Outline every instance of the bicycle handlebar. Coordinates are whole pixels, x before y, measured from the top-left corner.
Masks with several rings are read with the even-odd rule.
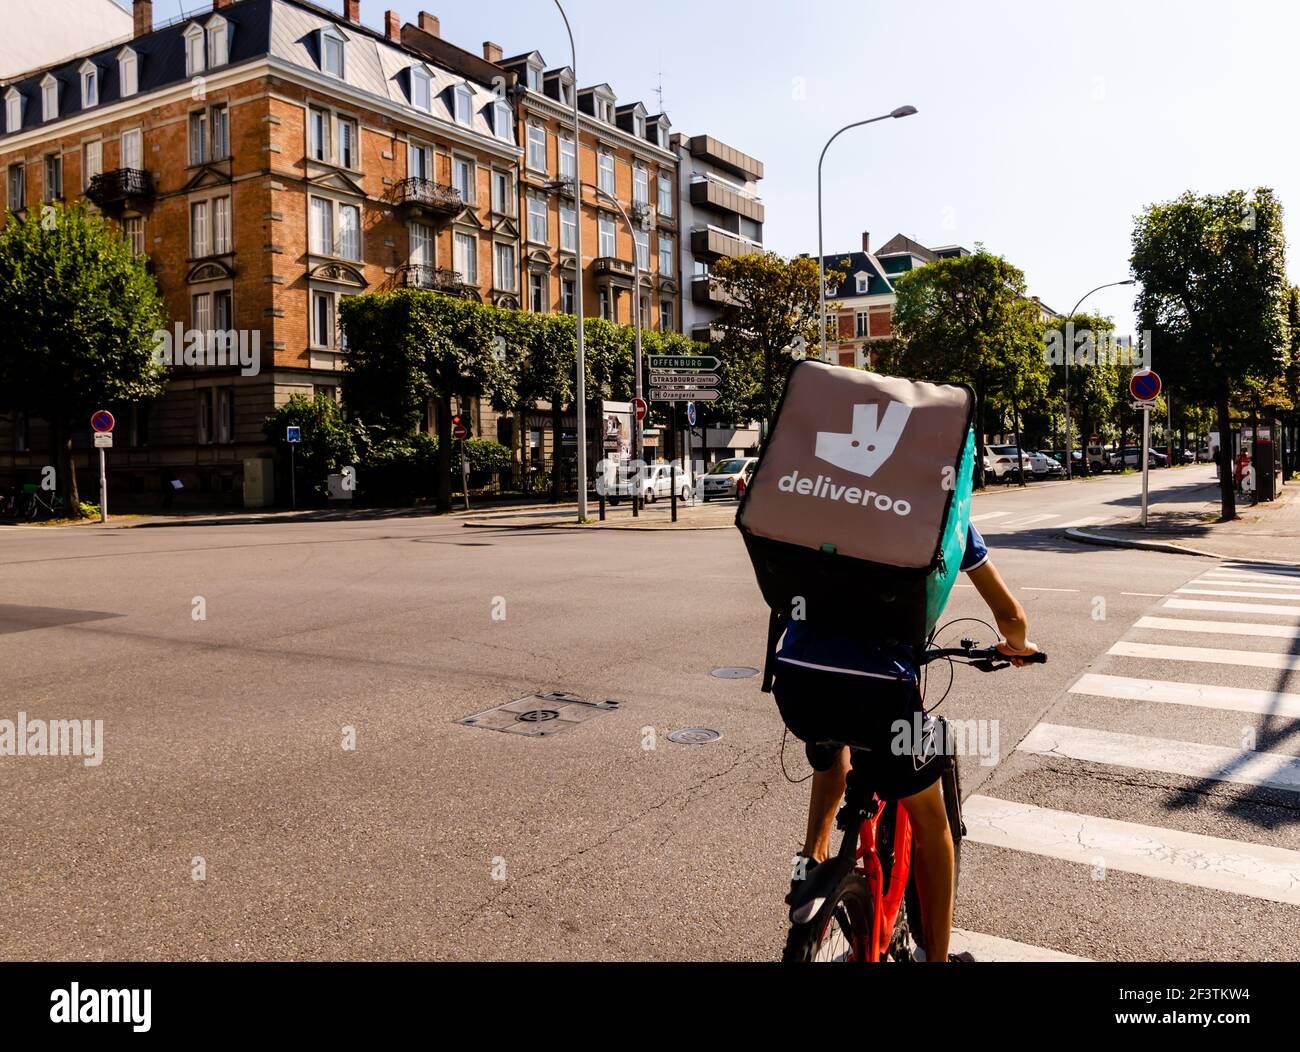
[[[991,671],[1010,666],[1012,656],[1005,654],[995,646],[979,648],[972,646],[965,646],[954,648],[936,648],[925,651],[919,658],[918,663],[922,665],[944,658],[959,658],[981,671]],[[1047,652],[1038,651],[1032,654],[1019,656],[1020,660],[1026,663],[1047,663]]]

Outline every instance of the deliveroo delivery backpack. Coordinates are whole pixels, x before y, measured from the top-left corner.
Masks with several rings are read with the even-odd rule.
[[[974,393],[965,385],[915,381],[804,360],[793,366],[757,467],[743,497],[736,518],[771,616],[763,691],[770,691],[776,642],[792,618],[860,635],[868,643],[924,645],[947,601],[965,550],[975,458]]]

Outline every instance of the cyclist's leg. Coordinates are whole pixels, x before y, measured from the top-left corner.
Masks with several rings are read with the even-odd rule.
[[[939,781],[935,780],[929,787],[900,801],[907,811],[913,832],[911,865],[921,905],[926,961],[948,961],[948,948],[952,925],[954,849]]]
[[[836,810],[844,794],[849,764],[849,751],[847,747],[833,748],[809,745],[806,751],[814,768],[805,843],[802,852],[804,856],[818,862],[824,861],[830,855],[830,839]]]

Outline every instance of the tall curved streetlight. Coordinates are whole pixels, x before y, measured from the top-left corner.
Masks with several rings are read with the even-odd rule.
[[[833,134],[822,149],[818,162],[817,179],[818,243],[818,255],[820,298],[820,308],[819,319],[821,360],[826,360],[827,353],[826,328],[825,321],[826,315],[825,274],[823,240],[822,169],[825,155],[831,144],[842,134],[850,129],[888,119],[898,119],[918,113],[916,106],[906,105],[897,108],[886,114],[846,125]]]
[[[578,500],[578,521],[585,521],[588,512],[586,477],[587,460],[586,437],[586,403],[583,294],[584,278],[582,247],[582,204],[580,190],[576,195],[577,216],[574,245],[576,268],[574,307],[576,318],[576,409]],[[574,76],[572,97],[575,173],[575,184],[580,178],[580,124],[576,67],[576,49],[570,22],[560,0],[553,0],[564,22],[570,45],[571,59],[570,67]],[[559,453],[557,449],[556,458],[558,467]]]
[[[1072,479],[1072,444],[1070,406],[1069,375],[1070,360],[1073,356],[1074,348],[1071,346],[1065,349],[1065,386],[1064,390],[1065,402],[1065,464],[1067,481]],[[1084,301],[1097,292],[1110,287],[1129,286],[1136,284],[1135,279],[1128,279],[1120,281],[1108,283],[1093,289],[1080,298],[1065,320],[1068,325]],[[1086,443],[1081,463],[1086,467],[1087,461]]]

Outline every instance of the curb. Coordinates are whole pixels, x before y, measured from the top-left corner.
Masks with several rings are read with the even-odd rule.
[[[734,524],[692,526],[688,525],[638,526],[602,526],[598,521],[587,524],[580,524],[576,522],[504,523],[479,520],[481,521],[467,521],[462,524],[464,528],[519,530],[540,529],[606,530],[634,532],[669,532],[719,530],[734,529]]]
[[[1081,528],[1072,528],[1065,531],[1066,536],[1078,542],[1098,546],[1153,551],[1171,554],[1188,555],[1217,559],[1229,558],[1222,555],[1169,542],[1124,539],[1087,533]]]

